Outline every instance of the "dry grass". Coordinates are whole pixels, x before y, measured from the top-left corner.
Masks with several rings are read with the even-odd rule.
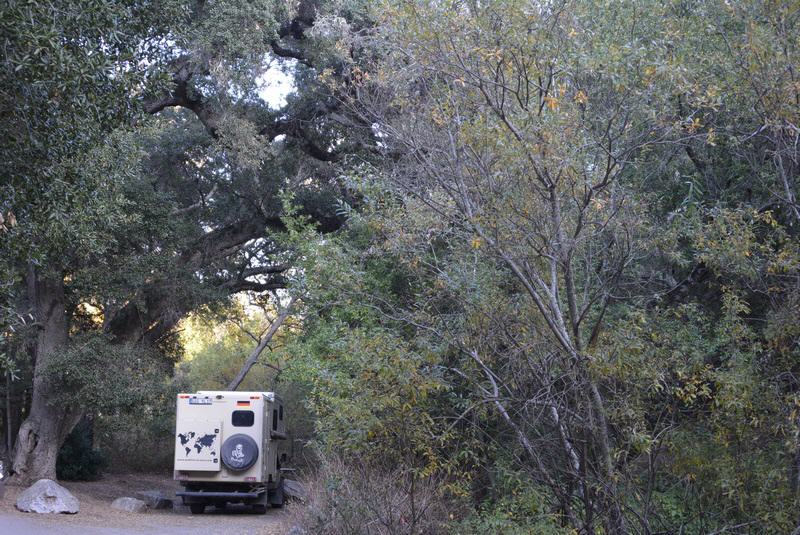
[[[305,529],[311,535],[433,535],[447,532],[445,525],[449,517],[447,500],[443,499],[439,490],[439,482],[431,478],[412,478],[409,474],[396,470],[387,471],[357,463],[344,463],[341,459],[328,459],[322,461],[316,474],[312,479],[305,481],[307,497],[303,505],[289,508],[292,523]]]

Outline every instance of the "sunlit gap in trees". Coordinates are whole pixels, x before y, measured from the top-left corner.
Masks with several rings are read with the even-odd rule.
[[[279,109],[283,107],[287,104],[287,97],[296,90],[293,73],[296,67],[297,61],[293,59],[278,61],[269,61],[268,66],[264,72],[256,78],[256,90],[260,98],[272,109]]]

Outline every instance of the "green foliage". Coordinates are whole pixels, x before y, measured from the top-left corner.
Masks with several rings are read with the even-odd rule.
[[[205,47],[207,52],[217,54],[224,58],[237,59],[263,56],[267,52],[269,40],[274,37],[277,28],[276,9],[280,2],[273,0],[261,0],[256,2],[237,0],[227,0],[199,6],[200,16],[190,36],[192,45]]]
[[[402,291],[392,259],[366,256],[361,259],[348,256],[346,247],[337,240],[326,240],[305,243],[309,256],[304,256],[302,288],[309,293],[306,302],[307,311],[303,334],[284,350],[287,356],[287,377],[296,383],[309,385],[308,406],[316,416],[319,439],[329,451],[348,451],[361,456],[375,456],[386,461],[403,459],[422,473],[432,473],[442,461],[430,437],[438,426],[427,410],[433,398],[445,387],[432,372],[437,360],[435,353],[397,323],[381,315],[373,300],[397,298],[392,292]],[[316,309],[317,320],[310,314]]]
[[[531,485],[526,475],[509,468],[508,460],[501,457],[491,469],[494,473],[492,478],[494,483],[491,492],[492,498],[488,499],[464,519],[459,522],[454,522],[451,527],[452,533],[462,535],[493,533],[505,535],[524,535],[533,533],[546,535],[567,534],[570,530],[559,526],[557,515],[552,514],[548,507],[547,490]]]
[[[166,380],[171,364],[154,352],[135,346],[111,343],[107,337],[100,334],[92,333],[75,337],[68,346],[49,359],[47,367],[41,372],[58,387],[52,394],[53,402],[79,404],[87,410],[112,413],[119,411],[137,411],[165,394],[169,385]]]
[[[78,481],[91,481],[99,479],[102,471],[107,465],[107,457],[98,450],[94,449],[91,438],[92,434],[91,424],[84,420],[72,430],[58,454],[57,465],[57,476],[59,480]]]
[[[739,525],[752,532],[789,532],[796,526],[798,309],[797,114],[797,11],[788,3],[586,2],[564,4],[385,2],[380,26],[364,41],[338,37],[332,20],[326,36],[367,48],[365,63],[347,66],[359,94],[348,102],[370,119],[387,157],[344,167],[343,178],[363,200],[346,233],[300,250],[307,262],[297,284],[312,307],[293,353],[302,356],[292,368],[300,379],[312,378],[310,405],[320,419],[321,441],[369,457],[403,450],[401,441],[380,431],[408,425],[394,398],[411,386],[427,395],[412,404],[412,442],[429,434],[435,453],[451,462],[430,464],[458,477],[449,490],[464,492],[479,479],[467,466],[494,469],[506,459],[525,482],[519,501],[499,480],[490,484],[502,496],[496,500],[471,487],[482,512],[465,521],[463,530],[537,532],[562,524],[590,532],[620,530],[606,500],[618,502],[631,530],[713,532]],[[598,421],[607,417],[610,449],[604,461]],[[598,395],[582,397],[595,384]],[[400,456],[391,462],[414,466]]]
[[[800,469],[800,208],[797,203],[800,21],[794,2],[595,1],[543,2],[330,1],[120,2],[72,0],[58,4],[10,1],[0,8],[0,32],[4,36],[0,125],[8,134],[0,146],[5,176],[0,206],[0,369],[28,377],[32,320],[20,312],[28,269],[64,281],[72,340],[49,360],[43,375],[58,387],[50,402],[77,404],[96,413],[102,443],[154,443],[170,430],[174,389],[224,388],[251,349],[266,319],[224,299],[229,292],[264,287],[232,275],[279,262],[292,263],[283,274],[300,300],[297,314],[268,356],[248,375],[242,389],[292,388],[312,414],[323,467],[309,526],[356,533],[377,521],[398,522],[409,513],[402,507],[377,515],[359,500],[337,510],[337,495],[406,503],[413,483],[422,482],[436,508],[429,529],[441,529],[443,504],[453,505],[450,527],[455,533],[790,532],[796,528]],[[278,30],[298,8],[304,39],[287,36],[283,44],[304,60],[291,68],[297,89],[282,111],[263,107],[257,90]],[[162,354],[133,345],[101,335],[113,315],[128,304],[149,321]],[[164,67],[191,74],[179,91],[189,112],[163,112],[154,121],[137,118],[140,101],[173,89]],[[183,323],[188,358],[169,386],[170,358],[181,350],[166,333],[184,313],[209,306]],[[356,158],[332,158],[358,131],[367,134]],[[85,444],[70,442],[78,471],[92,467]],[[230,247],[215,251],[211,238],[232,237]],[[299,156],[314,145],[324,163]],[[393,495],[389,478],[410,484]],[[334,235],[326,233],[346,218],[348,226]]]
[[[93,203],[88,212],[105,219],[96,208],[109,207],[114,180],[103,175],[122,172],[129,162],[103,157],[100,153],[115,142],[103,143],[103,137],[131,116],[125,97],[130,88],[144,84],[142,70],[122,67],[154,27],[147,17],[150,6],[146,3],[130,7],[113,2],[76,0],[59,4],[57,16],[52,4],[44,2],[11,2],[3,5],[2,32],[6,39],[2,59],[3,78],[7,83],[0,105],[6,112],[2,123],[9,133],[0,148],[6,166],[2,208],[13,210],[19,223],[17,237],[35,249],[27,254],[42,255],[52,246],[72,238],[80,238],[93,227],[92,215],[82,220],[84,202]],[[135,157],[135,153],[117,153],[117,157]]]
[[[172,470],[174,457],[175,403],[177,393],[187,391],[187,385],[179,377],[145,402],[127,410],[110,411],[98,413],[94,419],[94,436],[96,445],[108,462],[108,467],[112,467],[116,470],[132,470],[151,471],[163,473]]]
[[[494,504],[486,505],[461,522],[450,527],[450,533],[461,535],[481,534],[490,533],[501,535],[526,535],[534,533],[544,535],[569,534],[569,530],[559,527],[557,522],[546,515],[537,510],[539,505],[547,500],[538,493],[531,491],[521,495],[505,496]]]

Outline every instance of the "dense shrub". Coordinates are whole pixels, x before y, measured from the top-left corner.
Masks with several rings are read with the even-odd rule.
[[[109,467],[116,471],[137,470],[171,472],[173,466],[175,418],[175,400],[178,392],[189,390],[188,385],[179,378],[175,378],[167,385],[159,385],[158,395],[153,396],[146,402],[142,402],[133,410],[128,409],[104,412],[96,417],[96,440],[110,461]]]
[[[90,481],[100,479],[102,470],[107,466],[107,457],[99,450],[93,448],[93,425],[90,420],[84,419],[72,431],[59,451],[57,462],[57,478],[63,480]]]

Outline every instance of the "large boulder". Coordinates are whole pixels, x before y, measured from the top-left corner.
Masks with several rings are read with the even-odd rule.
[[[17,499],[16,506],[19,511],[41,513],[66,513],[73,514],[79,512],[79,501],[69,491],[52,480],[48,479],[41,479],[20,494]]]
[[[112,508],[133,513],[144,513],[147,509],[147,505],[144,501],[131,497],[121,497],[114,500],[111,505]]]
[[[173,505],[173,501],[163,490],[144,490],[146,491],[135,492],[134,497],[145,502],[148,507],[155,509],[170,509]]]

